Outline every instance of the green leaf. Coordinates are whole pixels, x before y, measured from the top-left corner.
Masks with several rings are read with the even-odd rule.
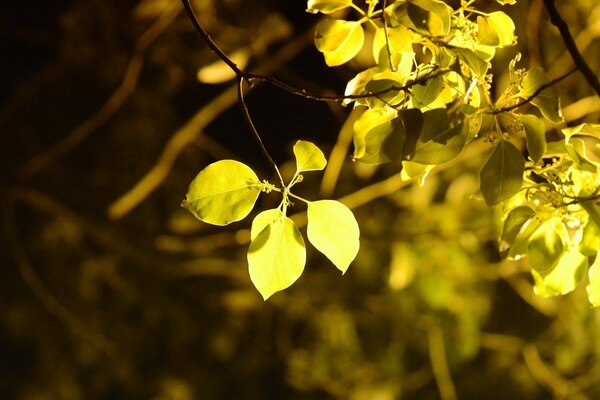
[[[428,106],[435,101],[442,92],[444,88],[444,81],[442,77],[435,77],[427,80],[427,82],[423,84],[418,84],[413,86],[410,91],[413,108],[418,108],[424,111],[430,110],[432,108]]]
[[[583,255],[588,256],[596,255],[600,249],[600,228],[594,221],[590,220],[586,225],[583,230],[581,243],[579,245],[579,250]]]
[[[353,214],[346,206],[339,202],[334,200],[321,200],[308,203],[308,221],[307,232],[310,242],[322,253],[343,273],[345,273],[350,264],[355,258],[360,246],[359,239],[360,234],[359,227]]]
[[[404,138],[401,133],[397,131],[398,126],[396,110],[387,107],[379,109],[368,109],[358,118],[354,124],[354,148],[355,146],[354,158],[370,164],[378,164],[390,161],[399,157],[402,153]]]
[[[299,173],[306,171],[310,171],[323,170],[325,167],[327,162],[323,153],[317,146],[310,142],[306,141],[298,140],[294,146],[293,150],[296,160],[296,172]]]
[[[497,47],[500,43],[500,39],[498,33],[490,25],[486,17],[478,16],[477,18],[478,32],[477,41],[481,44],[487,46]]]
[[[241,220],[250,213],[261,191],[262,184],[252,169],[244,164],[234,160],[222,160],[211,164],[201,171],[191,183],[182,206],[190,211],[199,219],[205,222],[216,225],[226,225],[232,222]]]
[[[419,31],[436,36],[444,36],[450,34],[452,8],[443,2],[438,0],[415,0],[398,8],[396,12],[399,21],[403,26],[412,27]]]
[[[575,249],[568,249],[562,256],[552,270],[542,273],[533,269],[532,274],[535,282],[534,293],[540,296],[546,297],[550,296],[563,295],[574,290],[576,286],[582,278],[587,266],[587,258],[580,253]]]
[[[251,243],[248,250],[249,273],[253,283],[266,301],[273,294],[290,286],[301,276],[306,262],[306,253],[304,241],[298,229],[292,220],[285,216],[277,209],[262,211],[253,222],[251,232]]]
[[[320,12],[324,14],[330,14],[336,11],[352,6],[352,0],[308,0],[307,7],[306,11],[312,13],[316,13]]]
[[[316,28],[315,39],[316,47],[324,54],[325,60],[328,66],[336,66],[344,64],[353,58],[362,48],[364,41],[364,32],[361,23],[357,21],[333,20],[328,19],[320,21]]]
[[[439,108],[423,113],[423,126],[419,137],[415,146],[414,155],[409,159],[411,161],[423,164],[432,164],[437,165],[451,160],[460,154],[467,142],[469,129],[463,122],[453,125],[449,119],[447,110]]]
[[[596,307],[600,305],[600,252],[596,254],[595,260],[588,270],[588,274],[589,282],[586,288],[588,298],[593,307]]]
[[[568,238],[568,232],[565,226],[558,218],[551,218],[540,225],[536,231],[531,237],[529,241],[527,254],[529,263],[532,268],[541,274],[543,274],[553,269],[562,255],[565,248],[562,237]]]
[[[514,240],[512,245],[509,250],[508,254],[508,258],[516,261],[526,256],[527,255],[529,240],[532,236],[537,230],[541,224],[537,218],[529,218],[523,225],[517,234]]]
[[[546,118],[553,122],[560,122],[563,120],[560,108],[558,92],[554,85],[543,90],[534,98],[531,101],[542,113]],[[519,95],[523,98],[526,99],[530,97],[541,87],[549,82],[545,75],[544,70],[538,67],[528,71],[523,78],[522,89]]]
[[[489,62],[483,59],[470,49],[454,47],[455,48],[447,49],[446,50],[449,54],[453,56],[458,56],[461,61],[479,78],[483,78],[486,74],[490,66]]]
[[[506,217],[503,226],[502,233],[500,237],[500,251],[504,251],[512,246],[519,233],[523,230],[526,222],[535,215],[534,210],[527,206],[520,206],[511,210]]]
[[[525,131],[527,149],[530,157],[534,162],[538,162],[542,157],[546,151],[546,146],[545,127],[543,122],[537,116],[531,115],[519,115]]]
[[[510,46],[516,43],[516,38],[514,33],[515,29],[515,26],[513,21],[508,15],[501,11],[497,11],[489,14],[485,17],[490,28],[495,31],[499,40],[498,47]]]
[[[484,198],[488,206],[493,206],[507,199],[519,191],[522,184],[525,162],[521,153],[513,144],[505,140],[501,140],[495,147],[490,156],[482,168],[480,175],[480,188]]]

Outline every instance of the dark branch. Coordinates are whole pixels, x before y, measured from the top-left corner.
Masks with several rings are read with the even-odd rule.
[[[555,5],[555,0],[543,0],[545,6],[548,12],[551,21],[558,29],[576,67],[584,76],[587,81],[594,90],[599,97],[600,95],[600,82],[592,69],[588,65],[579,51],[564,19],[562,18]]]
[[[253,122],[248,108],[245,101],[244,96],[243,87],[244,77],[240,76],[238,80],[238,98],[244,114],[246,120],[263,153],[268,160],[271,164],[278,176],[283,188],[285,185],[282,176],[278,168],[276,163],[270,155],[263,142]]]
[[[441,69],[435,68],[429,73],[423,76],[413,80],[402,86],[393,86],[380,91],[354,95],[323,95],[307,92],[306,90],[297,88],[268,75],[257,74],[241,70],[214,41],[208,33],[199,22],[190,4],[190,0],[182,0],[185,9],[196,31],[207,44],[213,52],[215,52],[220,59],[227,64],[236,75],[238,80],[242,78],[251,84],[255,81],[259,81],[270,84],[292,94],[308,99],[320,101],[333,101],[352,100],[377,97],[390,92],[395,91],[407,90],[413,86],[424,82],[449,71],[448,69]]]
[[[541,92],[566,78],[578,70],[578,68],[573,68],[573,69],[558,77],[542,85],[536,90],[528,97],[524,99],[513,105],[493,110],[490,114],[498,114],[511,111],[517,108],[530,102],[541,93]]]

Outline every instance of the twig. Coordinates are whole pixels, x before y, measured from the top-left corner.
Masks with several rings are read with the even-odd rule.
[[[252,132],[259,145],[261,150],[265,156],[271,164],[274,170],[277,174],[280,180],[282,187],[285,187],[285,183],[278,167],[266,148],[262,139],[255,126],[244,98],[244,92],[243,87],[244,79],[241,75],[238,80],[237,91],[238,98],[246,120],[251,129]]]
[[[529,344],[523,348],[523,356],[525,364],[532,375],[537,382],[551,391],[554,398],[559,399],[582,400],[587,400],[590,398],[584,394],[581,389],[564,378],[544,362],[540,356],[538,351],[534,344]]]
[[[135,52],[130,61],[124,74],[122,82],[100,109],[94,114],[74,129],[69,135],[53,146],[39,154],[25,164],[19,172],[21,178],[26,179],[37,173],[58,160],[71,151],[90,135],[108,121],[123,105],[135,90],[144,61],[144,54],[149,47],[172,22],[182,9],[179,4],[173,6],[156,21],[140,38],[137,43]]]
[[[17,265],[22,279],[27,286],[46,310],[49,313],[64,324],[73,335],[82,337],[99,350],[112,358],[116,358],[117,350],[114,344],[108,340],[105,336],[100,333],[94,331],[83,321],[66,309],[44,283],[35,271],[29,259],[18,234],[15,215],[14,211],[17,199],[16,194],[13,192],[8,195],[4,205],[4,228],[8,246]]]
[[[592,69],[588,65],[579,51],[565,21],[561,16],[556,7],[554,0],[543,0],[545,6],[550,17],[550,21],[557,27],[565,44],[565,45],[571,56],[576,67],[584,76],[586,80],[594,90],[599,97],[600,95],[600,82]]]
[[[456,400],[457,396],[456,391],[450,372],[446,356],[445,343],[443,333],[440,327],[434,327],[427,330],[428,331],[429,354],[434,377],[442,400]]]
[[[573,69],[558,77],[553,79],[546,83],[542,85],[529,96],[526,98],[513,105],[493,110],[490,114],[498,114],[511,111],[517,108],[530,102],[536,97],[541,94],[541,92],[550,87],[565,79],[572,74],[577,71],[577,68],[573,68]]]
[[[237,99],[237,83],[228,88],[217,97],[203,107],[184,125],[176,131],[163,150],[156,164],[127,192],[108,207],[108,216],[113,219],[119,219],[123,217],[136,207],[165,180],[181,151],[198,137],[207,126],[218,116],[233,105]],[[312,40],[312,30],[310,29],[285,46],[276,54],[267,60],[264,65],[258,69],[264,73],[270,73],[276,70],[293,58]]]

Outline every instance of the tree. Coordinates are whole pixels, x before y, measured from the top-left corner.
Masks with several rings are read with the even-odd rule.
[[[34,11],[24,23],[14,16],[6,19],[33,60],[6,74],[5,88],[21,88],[3,103],[0,121],[7,135],[0,160],[7,168],[2,217],[8,253],[2,279],[2,367],[11,379],[0,379],[1,397],[14,398],[533,398],[594,398],[598,396],[597,311],[588,304],[597,305],[597,93],[596,4],[543,1],[377,1],[311,0],[307,2],[138,1],[89,3],[72,0],[55,11],[62,22],[45,54],[27,41],[40,35],[18,35],[37,25]],[[25,69],[56,59],[33,80],[19,87]],[[7,59],[19,59],[15,49]]]

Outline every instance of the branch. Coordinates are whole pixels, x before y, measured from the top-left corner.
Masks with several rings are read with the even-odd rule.
[[[557,27],[565,44],[565,45],[571,56],[576,67],[584,76],[587,81],[599,97],[600,95],[600,82],[592,69],[588,65],[579,51],[564,19],[562,18],[555,5],[555,0],[543,0],[545,6],[550,17],[550,21]]]
[[[144,54],[149,47],[174,20],[181,10],[180,5],[175,5],[162,15],[138,40],[135,51],[129,62],[120,85],[98,111],[79,125],[67,136],[59,142],[34,157],[25,164],[18,173],[24,179],[29,178],[55,162],[75,148],[84,140],[109,120],[123,105],[135,90],[144,62]]]
[[[502,113],[511,111],[515,109],[532,101],[536,97],[541,94],[541,92],[550,87],[565,79],[579,69],[573,67],[573,69],[562,75],[542,85],[528,97],[524,99],[513,105],[496,109],[490,113],[494,115]]]
[[[324,95],[308,92],[304,89],[297,88],[269,75],[257,73],[247,72],[239,68],[216,43],[199,22],[197,17],[189,0],[182,0],[183,5],[196,31],[203,40],[216,55],[235,73],[238,80],[243,78],[252,85],[256,81],[270,84],[292,94],[308,99],[320,101],[335,101],[352,100],[376,97],[394,91],[399,91],[408,89],[415,85],[419,84],[448,71],[449,70],[443,69],[434,74],[436,69],[425,75],[417,79],[410,81],[405,85],[399,87],[395,86],[379,91],[356,95]]]

